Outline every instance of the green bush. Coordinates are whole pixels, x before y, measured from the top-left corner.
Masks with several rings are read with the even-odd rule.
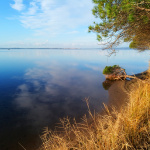
[[[121,67],[118,65],[114,65],[112,66],[106,66],[103,71],[103,74],[109,74],[113,73],[114,69],[119,68]]]

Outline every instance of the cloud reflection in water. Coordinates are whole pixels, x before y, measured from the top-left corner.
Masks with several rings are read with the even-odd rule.
[[[102,102],[107,101],[107,91],[104,91],[101,85],[101,81],[103,77],[98,70],[98,67],[87,64],[80,64],[73,62],[69,64],[65,62],[62,63],[54,61],[50,61],[46,62],[37,62],[37,66],[27,70],[24,76],[25,83],[19,86],[18,87],[18,92],[15,101],[19,109],[28,109],[27,118],[31,121],[32,125],[39,125],[43,124],[48,125],[52,124],[58,121],[59,118],[62,117],[70,116],[79,118],[85,113],[87,112],[87,108],[86,104],[82,100],[86,97],[90,97],[91,101],[91,106],[96,108],[94,109],[101,109],[95,106],[100,106]]]
[[[108,53],[107,51],[97,50],[62,50],[24,49],[25,50],[16,49],[11,50],[1,50],[0,61],[1,74],[0,75],[0,103],[1,107],[0,111],[1,125],[1,130],[0,149],[7,149],[16,150],[18,146],[18,141],[25,145],[26,149],[30,150],[29,146],[33,149],[34,142],[38,145],[38,139],[44,126],[49,126],[51,127],[55,125],[54,123],[58,122],[60,118],[67,116],[79,118],[87,111],[87,106],[82,100],[86,97],[90,97],[90,105],[92,109],[100,110],[101,106],[101,103],[106,102],[107,104],[111,102],[111,99],[108,103],[108,91],[103,90],[102,83],[105,79],[102,73],[103,68],[107,65],[119,64],[121,67],[125,68],[128,74],[138,73],[147,69],[148,68],[149,52],[137,53],[137,51],[125,50],[119,51],[116,56],[107,57]]]

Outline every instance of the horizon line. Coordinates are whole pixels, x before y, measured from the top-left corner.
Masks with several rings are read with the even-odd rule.
[[[6,48],[0,47],[0,49],[106,49],[101,47],[97,48],[35,48],[37,47],[31,48],[30,47],[26,48],[15,47],[11,48],[11,47]],[[122,48],[120,49],[125,48],[130,48],[128,47],[117,47],[113,49],[115,49]]]

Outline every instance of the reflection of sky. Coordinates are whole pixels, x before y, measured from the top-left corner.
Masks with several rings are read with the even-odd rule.
[[[55,108],[60,117],[62,112],[65,115],[78,116],[78,112],[74,111],[76,107],[80,111],[86,110],[86,105],[81,101],[86,97],[90,97],[91,99],[100,100],[102,103],[102,98],[107,100],[105,97],[108,92],[104,91],[101,85],[101,81],[105,78],[101,75],[99,69],[98,71],[98,64],[94,64],[97,66],[93,66],[89,64],[85,63],[81,64],[81,63],[72,59],[72,60],[68,57],[69,60],[59,59],[51,59],[42,61],[37,61],[35,66],[26,70],[24,77],[25,83],[18,86],[18,92],[15,101],[20,108],[24,108],[28,109],[30,118],[32,117],[36,118],[37,117],[39,118],[33,123],[41,123],[40,119],[44,120],[49,118],[43,118],[45,117],[54,118],[58,116],[53,112]],[[90,102],[94,105],[95,102]]]
[[[115,55],[110,56],[112,57],[107,57],[107,51],[93,50],[19,50],[3,50],[0,51],[0,66],[1,70],[0,79],[0,119],[4,122],[0,124],[0,131],[4,131],[11,132],[10,123],[13,128],[14,134],[12,134],[12,139],[15,133],[17,137],[21,137],[25,134],[31,137],[30,132],[26,131],[32,128],[34,133],[38,131],[37,135],[43,126],[52,126],[60,117],[69,116],[80,118],[87,110],[87,106],[82,100],[86,97],[90,97],[90,106],[98,111],[101,107],[103,102],[107,103],[108,99],[107,91],[103,90],[102,83],[105,79],[101,72],[106,65],[111,65],[118,64],[124,68],[125,68],[128,74],[137,73],[146,70],[148,67],[148,62],[150,57],[150,50],[142,53],[137,53],[137,51],[127,50],[120,51]],[[17,133],[24,129],[24,133]],[[5,132],[3,136],[7,135]]]

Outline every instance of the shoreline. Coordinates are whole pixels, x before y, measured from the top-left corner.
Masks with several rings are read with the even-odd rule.
[[[150,77],[149,75],[149,71],[147,70],[145,71],[134,75],[130,75],[131,77],[133,77],[131,76],[136,77],[129,80],[124,80],[108,81],[111,84],[110,87],[108,87],[109,99],[107,105],[107,107],[111,110],[112,107],[114,107],[117,109],[115,110],[120,110],[122,106],[123,106],[127,103],[128,103],[130,95],[130,93],[133,89],[134,85],[138,83],[138,79],[144,80]],[[104,83],[106,81],[105,79]]]
[[[60,149],[68,150],[69,149],[77,149],[81,150],[84,149],[88,150],[93,149],[97,150],[100,149],[104,150],[106,149],[111,150],[109,149],[114,149],[118,150],[124,148],[128,150],[131,149],[150,148],[150,145],[147,145],[149,141],[147,137],[150,137],[149,123],[150,119],[150,111],[149,113],[150,107],[150,76],[148,73],[147,80],[138,80],[138,78],[130,80],[114,81],[108,89],[109,97],[109,102],[103,105],[105,109],[98,113],[94,115],[89,109],[89,117],[84,117],[82,122],[77,123],[76,121],[72,124],[68,118],[63,119],[61,120],[62,126],[62,132],[52,131],[45,131],[45,134],[42,135],[42,139],[43,143],[40,150],[55,149],[55,150]],[[87,107],[89,108],[89,103],[87,103]],[[150,69],[146,72],[149,73]]]
[[[100,149],[104,150],[108,149],[109,150],[114,149],[118,150],[124,148],[128,150],[131,149],[145,149],[150,148],[148,144],[149,141],[147,137],[150,137],[149,123],[150,115],[148,111],[150,108],[149,97],[150,99],[150,88],[149,79],[145,83],[134,79],[130,81],[116,81],[109,89],[109,93],[111,97],[108,108],[106,104],[106,110],[103,115],[100,113],[96,115],[89,112],[91,118],[89,121],[87,117],[83,118],[83,123],[77,123],[71,124],[68,119],[62,120],[64,132],[64,134],[60,134],[56,132],[48,132],[43,135],[43,144],[41,148],[43,147],[41,150],[48,150],[44,148],[44,146],[48,147],[48,149],[62,149],[66,150],[74,148],[80,150],[84,149],[88,150],[93,149],[97,150]],[[108,110],[115,104],[116,109]],[[116,103],[118,98],[120,98],[120,101],[118,100],[119,103]],[[49,137],[47,140],[47,135]]]

